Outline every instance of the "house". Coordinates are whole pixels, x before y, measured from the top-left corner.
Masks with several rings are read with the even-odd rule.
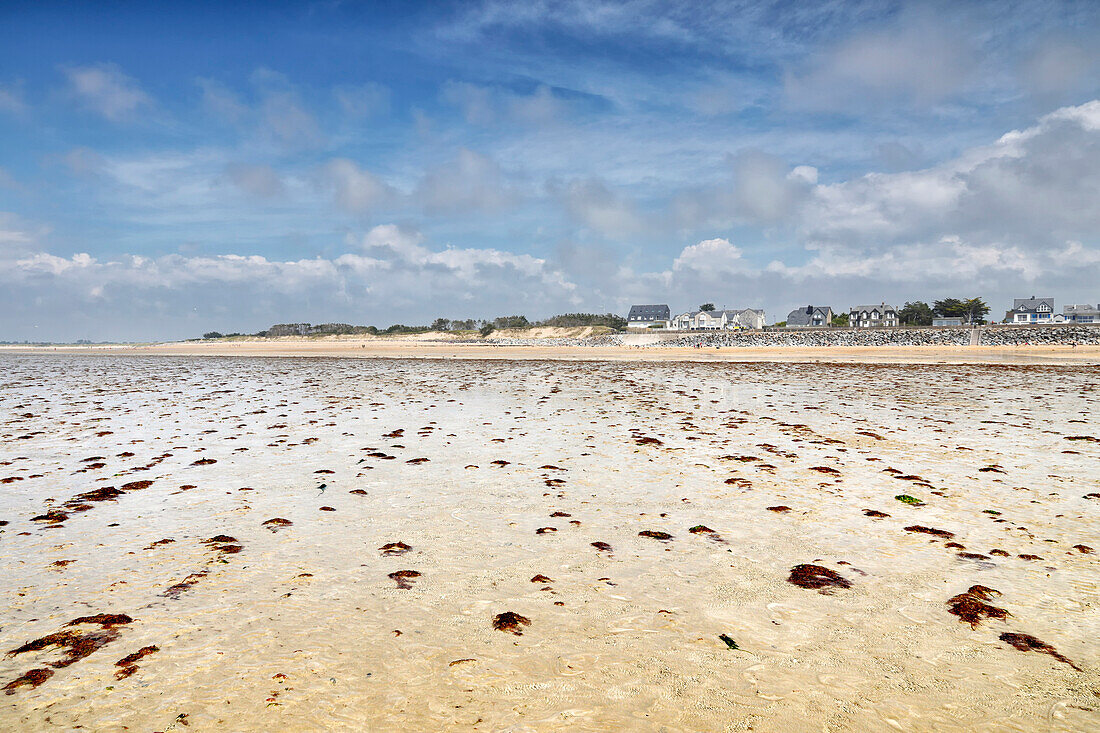
[[[666,327],[670,319],[670,309],[668,305],[632,305],[627,318],[627,328],[648,328],[652,326]]]
[[[932,326],[937,327],[959,327],[964,325],[964,319],[960,317],[934,317],[932,321]]]
[[[790,312],[787,317],[785,325],[789,328],[806,328],[827,327],[831,324],[833,317],[833,312],[829,306],[815,306],[809,305]]]
[[[1068,323],[1091,324],[1100,324],[1100,307],[1094,307],[1088,304],[1065,305],[1063,309],[1064,322]]]
[[[1013,309],[1006,315],[1005,321],[1018,324],[1050,323],[1054,321],[1054,310],[1055,302],[1053,297],[1037,298],[1033,295],[1031,298],[1021,299],[1014,299]]]
[[[883,303],[878,305],[865,305],[851,307],[849,314],[849,326],[855,328],[890,327],[896,327],[900,324],[896,310],[893,306]]]
[[[766,315],[762,309],[743,309],[704,311],[692,311],[680,314],[673,318],[671,322],[671,328],[679,330],[724,330],[747,329],[763,329]]]

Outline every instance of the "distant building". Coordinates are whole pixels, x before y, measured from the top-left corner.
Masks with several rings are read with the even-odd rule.
[[[899,323],[898,314],[893,306],[883,303],[878,305],[864,305],[851,307],[849,314],[849,326],[855,328],[892,327],[897,327]]]
[[[830,306],[815,306],[810,305],[792,311],[787,315],[786,324],[787,328],[808,328],[827,327],[831,324],[833,317],[833,312]]]
[[[1014,299],[1013,310],[1006,314],[1006,321],[1013,323],[1020,324],[1053,323],[1055,319],[1054,308],[1055,302],[1053,297],[1037,298],[1033,296],[1026,299]]]
[[[941,327],[960,326],[964,326],[964,319],[960,317],[934,317],[932,321],[932,326]]]
[[[1069,323],[1081,323],[1086,324],[1093,323],[1100,324],[1100,307],[1095,307],[1089,304],[1064,305],[1063,312],[1064,322]]]
[[[671,315],[669,305],[632,305],[627,318],[627,328],[648,328],[655,325],[663,327],[667,326]]]
[[[679,330],[709,330],[762,329],[765,324],[765,313],[762,309],[744,309],[719,310],[711,311],[692,311],[683,313],[674,317],[671,322],[671,328]]]

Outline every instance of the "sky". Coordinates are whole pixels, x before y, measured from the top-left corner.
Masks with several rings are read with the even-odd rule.
[[[677,313],[710,301],[725,308],[764,308],[771,323],[809,302],[842,312],[857,304],[981,296],[999,318],[1014,297],[1055,296],[1058,306],[1100,299],[1100,2],[749,2],[565,1],[240,3],[10,2],[0,3],[0,341],[145,340],[196,337],[207,331],[254,332],[276,323],[426,324],[435,319],[627,311],[633,303],[667,303]]]

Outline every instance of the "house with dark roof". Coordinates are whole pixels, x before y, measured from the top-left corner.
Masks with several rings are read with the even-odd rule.
[[[883,303],[878,305],[867,305],[853,306],[849,313],[849,326],[855,328],[892,327],[897,327],[899,323],[898,314],[893,306]]]
[[[1022,298],[1014,299],[1013,308],[1006,315],[1005,321],[1016,324],[1051,323],[1055,321],[1054,307],[1055,303],[1054,297],[1039,297],[1032,296],[1028,298]]]
[[[787,328],[810,328],[829,327],[833,318],[833,312],[830,306],[815,306],[810,305],[792,311],[787,315],[786,324]]]
[[[627,328],[647,328],[654,326],[667,327],[671,315],[669,305],[632,305],[627,317]]]

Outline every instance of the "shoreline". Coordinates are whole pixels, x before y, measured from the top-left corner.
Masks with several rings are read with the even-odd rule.
[[[1028,365],[1100,366],[1100,346],[915,346],[899,347],[889,346],[723,347],[717,348],[606,346],[455,344],[405,340],[397,341],[368,340],[258,342],[254,341],[205,343],[175,342],[136,345],[50,346],[0,345],[0,354],[37,355],[57,354],[97,356],[173,356],[292,357],[494,360],[550,360],[567,361],[785,363]]]

